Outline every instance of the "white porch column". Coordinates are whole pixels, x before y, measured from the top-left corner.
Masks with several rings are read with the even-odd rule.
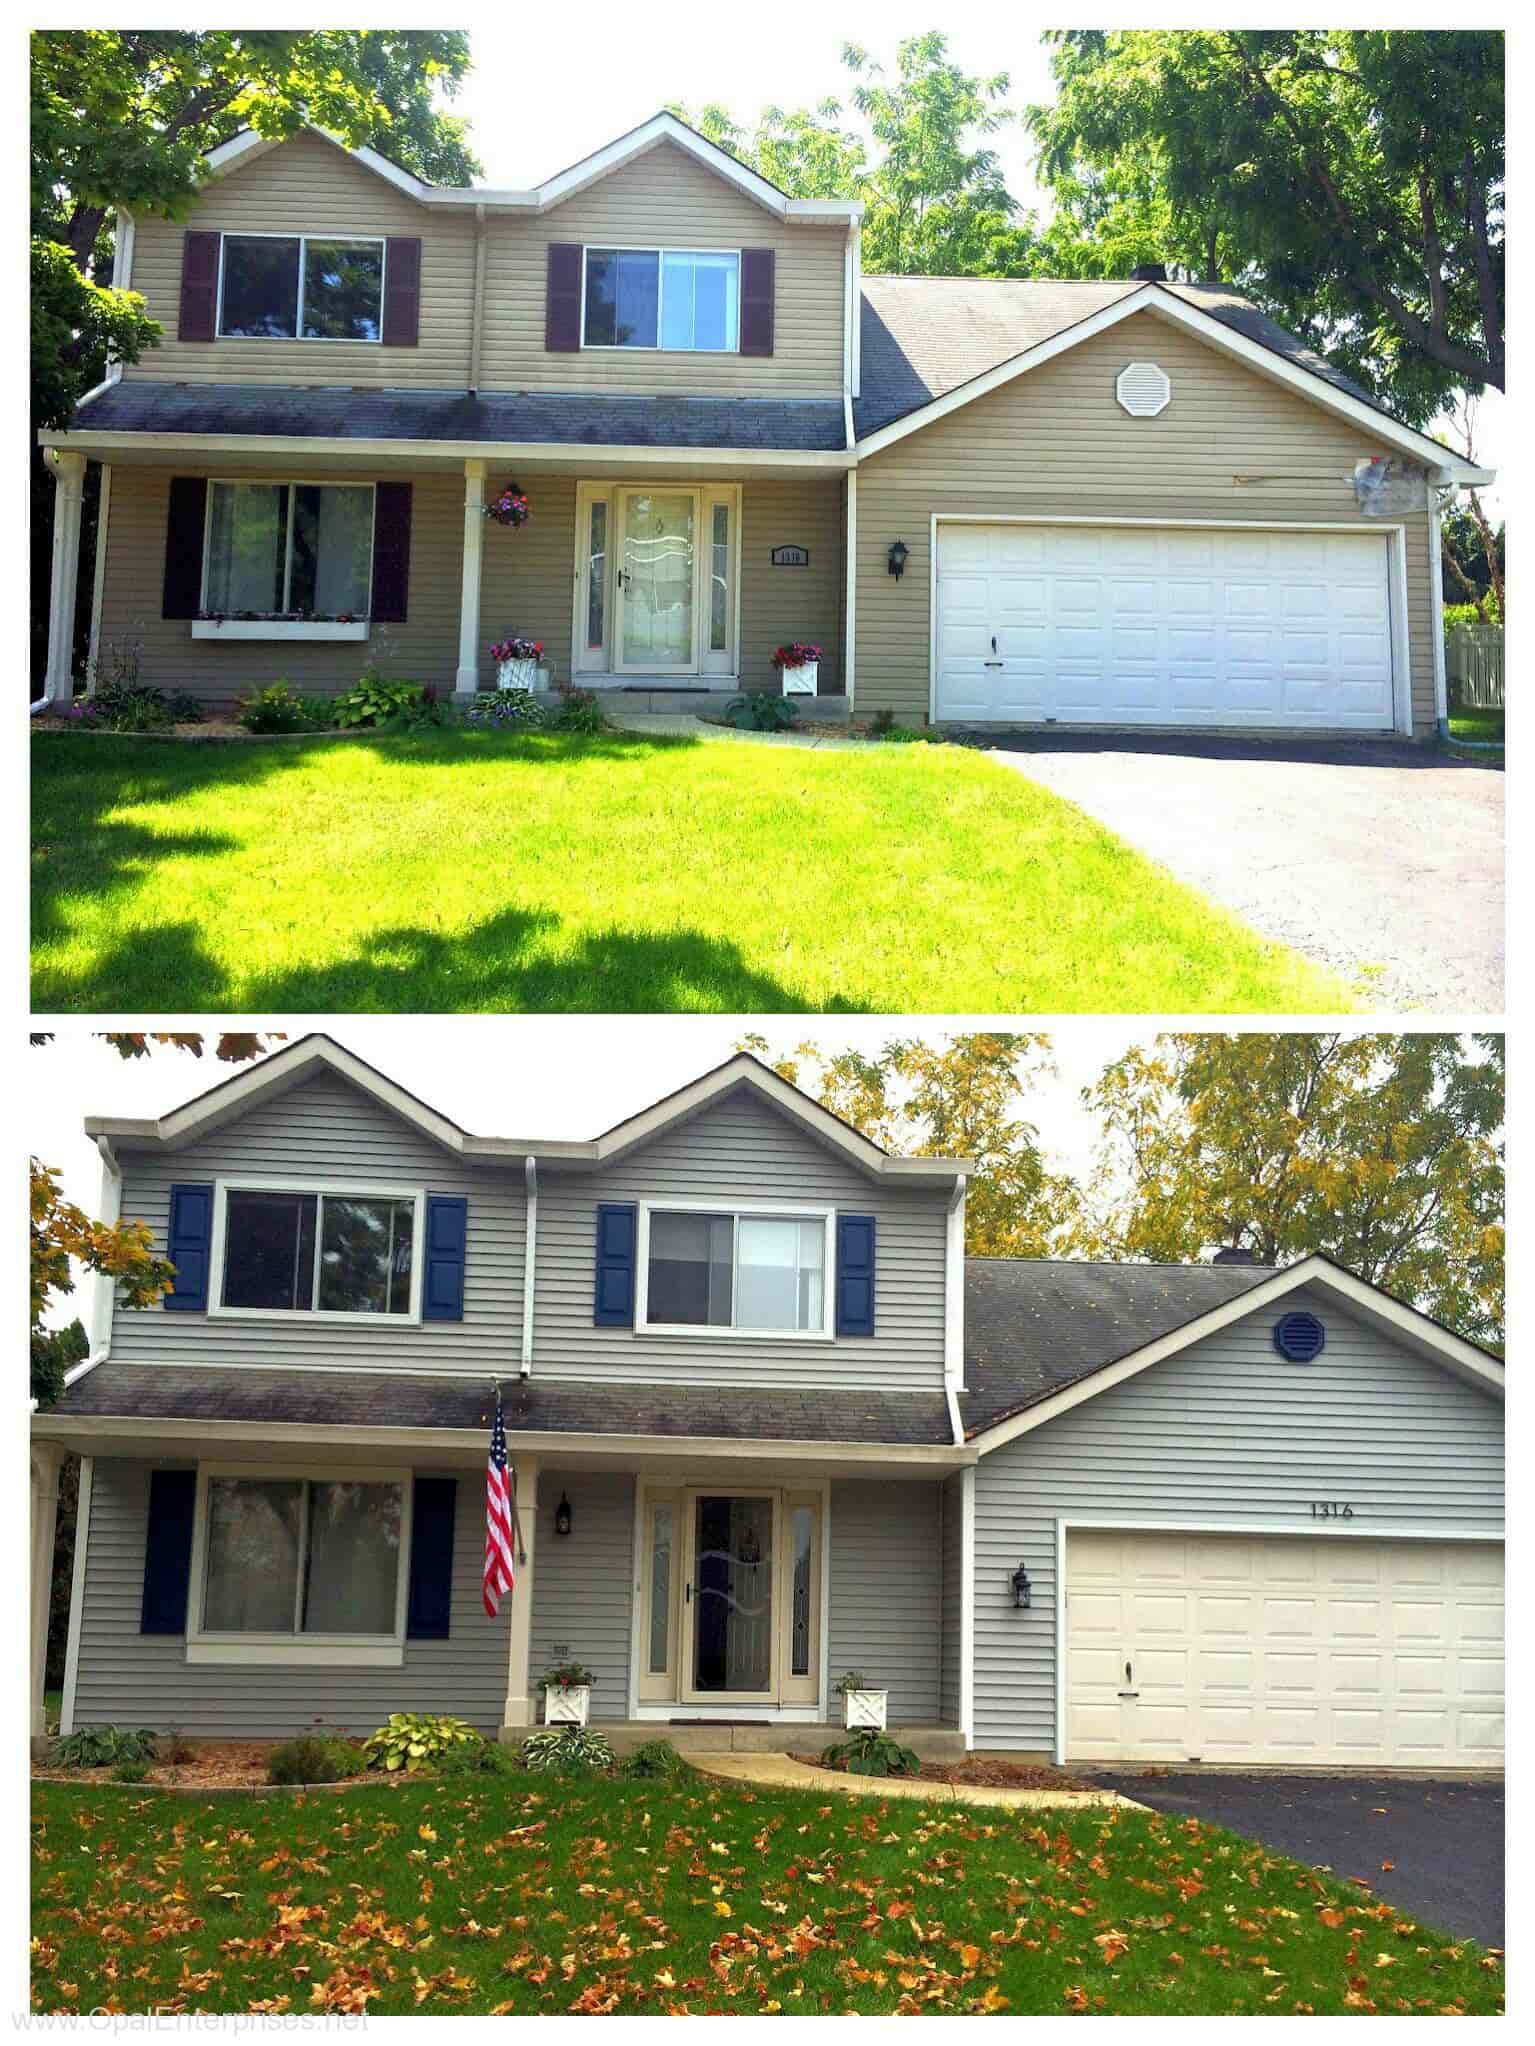
[[[31,1555],[30,1732],[35,1738],[46,1731],[44,1702],[49,1610],[61,1468],[65,1452],[60,1444],[42,1441],[30,1445],[31,1493]]]
[[[68,704],[73,694],[73,636],[78,576],[85,456],[53,448],[47,458],[56,476],[53,535],[47,669],[44,692],[49,700]]]
[[[530,1632],[537,1511],[538,1464],[536,1459],[516,1458],[513,1467],[516,1484],[516,1501],[525,1560],[520,1560],[510,1606],[508,1678],[502,1730],[503,1739],[518,1739],[524,1730],[536,1723],[536,1708],[530,1681]]]
[[[480,600],[484,524],[484,497],[486,462],[477,458],[465,461],[464,529],[459,654],[454,691],[459,694],[473,694],[479,687]]]

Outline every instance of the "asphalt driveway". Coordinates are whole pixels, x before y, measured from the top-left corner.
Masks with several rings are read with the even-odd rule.
[[[1497,765],[1382,741],[1264,740],[1052,733],[978,737],[996,759],[1066,798],[1257,930],[1338,971],[1381,1007],[1494,1016],[1503,1010],[1503,772]]]
[[[1288,1775],[1158,1774],[1094,1771],[1094,1778],[1149,1806],[1217,1824],[1306,1864],[1327,1867],[1341,1880],[1361,1879],[1373,1892],[1428,1924],[1500,1949],[1504,1943],[1504,1789],[1501,1783]]]

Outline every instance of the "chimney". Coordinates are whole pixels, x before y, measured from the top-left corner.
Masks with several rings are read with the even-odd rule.
[[[1163,283],[1167,282],[1167,273],[1165,265],[1159,262],[1147,262],[1135,266],[1130,273],[1132,281],[1153,281]]]
[[[1251,1265],[1255,1263],[1253,1251],[1246,1247],[1232,1246],[1218,1249],[1211,1262],[1216,1265]]]

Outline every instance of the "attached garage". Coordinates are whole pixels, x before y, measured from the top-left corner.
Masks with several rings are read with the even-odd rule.
[[[1064,1717],[1067,1761],[1431,1768],[1501,1767],[1503,1754],[1503,1551],[1495,1542],[1182,1532],[1068,1529],[1065,1534]]]
[[[1387,731],[1408,725],[1405,606],[1398,596],[1394,536],[1378,529],[941,518],[934,523],[933,716],[936,721]]]

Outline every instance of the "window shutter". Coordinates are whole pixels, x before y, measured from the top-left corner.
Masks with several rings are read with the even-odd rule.
[[[421,242],[419,237],[389,237],[386,242],[386,256],[381,331],[382,345],[416,347],[419,341]]]
[[[773,356],[774,345],[775,251],[770,248],[746,248],[741,251],[741,298],[739,352],[744,355]]]
[[[173,1290],[163,1299],[166,1309],[199,1313],[207,1312],[214,1190],[211,1184],[181,1184],[171,1187],[167,1253],[176,1270]]]
[[[635,1274],[637,1239],[637,1206],[631,1203],[599,1203],[596,1212],[596,1242],[594,1320],[596,1326],[633,1327],[635,1317]]]
[[[375,487],[375,506],[370,617],[374,623],[402,623],[407,622],[413,486],[405,482],[378,482]]]
[[[837,1215],[836,1334],[840,1337],[873,1337],[875,1329],[876,1219],[867,1215],[841,1214]]]
[[[425,1320],[463,1320],[463,1310],[467,1233],[467,1202],[466,1198],[429,1195],[426,1201],[426,1253],[422,1313]]]
[[[454,1529],[458,1483],[456,1478],[417,1477],[413,1485],[412,1522],[407,1638],[444,1640],[450,1637]]]
[[[218,280],[221,236],[218,232],[188,231],[184,233],[178,336],[181,342],[212,342],[216,337]]]
[[[143,1635],[181,1635],[185,1634],[196,1486],[196,1471],[156,1469],[150,1475],[140,1630]]]
[[[583,250],[580,244],[550,243],[547,254],[546,324],[546,350],[560,352],[579,351],[581,332],[581,287]]]
[[[170,482],[161,616],[170,619],[195,617],[201,603],[204,540],[207,497],[207,480],[200,477],[172,477]]]

